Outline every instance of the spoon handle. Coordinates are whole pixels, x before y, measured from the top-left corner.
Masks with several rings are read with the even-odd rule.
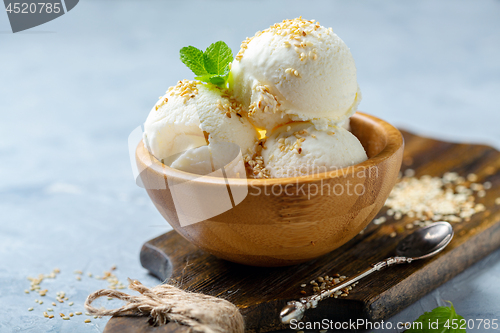
[[[281,320],[284,324],[290,323],[290,320],[295,319],[300,320],[307,309],[312,308],[316,308],[319,301],[332,296],[336,292],[369,275],[376,271],[378,271],[390,266],[397,264],[408,263],[412,262],[413,258],[401,257],[391,257],[374,264],[372,264],[371,267],[349,278],[329,289],[322,290],[319,294],[300,298],[299,301],[294,301],[288,302],[286,306],[282,310],[280,314]]]

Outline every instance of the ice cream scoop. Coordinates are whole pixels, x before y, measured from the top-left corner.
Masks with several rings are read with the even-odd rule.
[[[366,152],[358,139],[351,133],[341,126],[329,126],[324,130],[319,130],[310,122],[295,122],[280,126],[271,133],[263,147],[262,154],[266,168],[269,172],[270,176],[274,178],[293,177],[314,174],[338,169],[357,164],[367,160]]]
[[[325,28],[315,21],[310,21],[299,18],[275,24],[268,29],[257,32],[254,37],[246,39],[232,64],[229,84],[234,96],[249,108],[249,119],[257,127],[270,130],[291,120],[300,121],[311,121],[319,128],[325,128],[330,124],[340,125],[355,112],[361,99],[361,94],[357,83],[355,63],[349,48],[330,28]]]
[[[256,140],[260,137],[258,133],[248,120],[247,115],[239,103],[231,99],[224,90],[212,85],[195,81],[183,80],[174,87],[170,87],[166,94],[161,97],[151,111],[144,125],[144,131],[143,140],[149,151],[158,159],[168,165],[183,170],[196,173],[196,165],[204,168],[206,164],[202,158],[209,151],[201,149],[198,156],[193,152],[186,151],[210,144],[226,142],[235,144],[240,147],[242,154],[253,153]]]

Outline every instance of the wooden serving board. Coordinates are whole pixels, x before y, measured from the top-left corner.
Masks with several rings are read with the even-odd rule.
[[[319,303],[318,308],[306,311],[305,321],[319,321],[325,318],[341,321],[350,319],[365,318],[375,321],[389,318],[476,262],[500,246],[500,205],[495,205],[495,199],[500,196],[500,152],[488,146],[443,142],[404,132],[405,150],[402,169],[414,168],[417,177],[422,175],[441,176],[446,172],[453,171],[465,176],[470,173],[476,173],[479,184],[489,180],[493,185],[484,198],[477,198],[476,202],[486,205],[485,211],[473,215],[470,221],[453,224],[455,236],[449,246],[440,254],[432,258],[407,265],[398,265],[361,281],[346,298],[330,298]],[[412,219],[405,217],[398,221],[391,218],[382,225],[370,224],[365,231],[340,248],[322,257],[296,266],[275,268],[260,268],[241,265],[221,260],[200,250],[173,231],[149,241],[143,246],[140,256],[142,265],[160,279],[186,290],[224,298],[236,304],[245,318],[247,332],[267,332],[288,328],[280,323],[279,312],[288,301],[300,298],[300,285],[318,277],[337,273],[350,276],[366,268],[370,264],[393,255],[398,242],[412,231],[404,228]],[[184,332],[185,328],[174,323],[159,327],[149,326],[147,318],[127,317],[113,317],[106,326],[105,333],[160,332]],[[392,239],[389,235],[395,231],[398,235]],[[307,292],[312,293],[311,287],[308,283]],[[378,216],[385,214],[384,207]]]

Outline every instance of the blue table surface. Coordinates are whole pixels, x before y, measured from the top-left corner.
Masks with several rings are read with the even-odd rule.
[[[91,291],[107,287],[107,283],[87,276],[88,271],[98,276],[116,264],[116,276],[125,283],[128,276],[151,286],[160,283],[139,265],[138,253],[144,242],[170,229],[143,190],[134,184],[128,155],[127,138],[130,132],[143,122],[159,95],[179,79],[192,78],[192,74],[178,59],[179,48],[189,45],[205,48],[213,41],[224,40],[236,51],[244,38],[276,22],[301,15],[331,27],[349,45],[356,61],[363,98],[360,109],[420,134],[448,140],[485,143],[500,148],[500,100],[500,1],[430,1],[408,2],[376,0],[351,2],[331,1],[237,1],[82,1],[69,13],[44,25],[12,35],[6,13],[0,13],[0,305],[0,332],[102,332],[108,319],[93,319],[91,324],[83,324],[84,316],[77,316],[66,322],[57,316],[59,312],[82,311],[85,298]],[[500,251],[496,251],[389,320],[393,322],[414,320],[421,314],[449,300],[453,302],[458,313],[468,319],[500,319]],[[23,293],[30,286],[27,277],[51,272],[56,266],[62,271],[55,279],[42,282],[42,288],[50,289],[46,297]],[[43,312],[55,298],[55,291],[65,291],[74,305],[56,303],[54,320],[43,318]],[[103,300],[101,304],[110,307],[118,306],[120,302]],[[85,271],[81,281],[76,280],[74,270]],[[34,302],[36,298],[44,300],[43,306]]]

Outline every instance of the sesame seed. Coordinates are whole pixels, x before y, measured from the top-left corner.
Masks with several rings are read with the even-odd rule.
[[[56,306],[56,303],[54,302],[50,303],[54,306]]]
[[[51,308],[47,308],[48,313],[49,312],[52,312],[54,310]]]
[[[467,180],[471,182],[473,182],[477,181],[478,178],[476,174],[472,173],[471,173],[467,175]]]
[[[415,171],[412,169],[407,169],[406,171],[405,169],[404,175],[407,177],[413,177],[415,175]]]
[[[73,313],[69,313],[69,317],[73,317],[75,315]]]
[[[89,319],[85,319],[84,321],[85,323],[89,323],[92,321]]]
[[[23,291],[27,294],[29,294],[29,290],[25,290]]]
[[[54,315],[49,315],[48,318],[50,319],[54,318]]]
[[[35,308],[32,307],[28,308],[28,311],[33,311],[34,309]]]
[[[70,320],[70,318],[65,316],[66,317],[62,317],[63,320]]]

